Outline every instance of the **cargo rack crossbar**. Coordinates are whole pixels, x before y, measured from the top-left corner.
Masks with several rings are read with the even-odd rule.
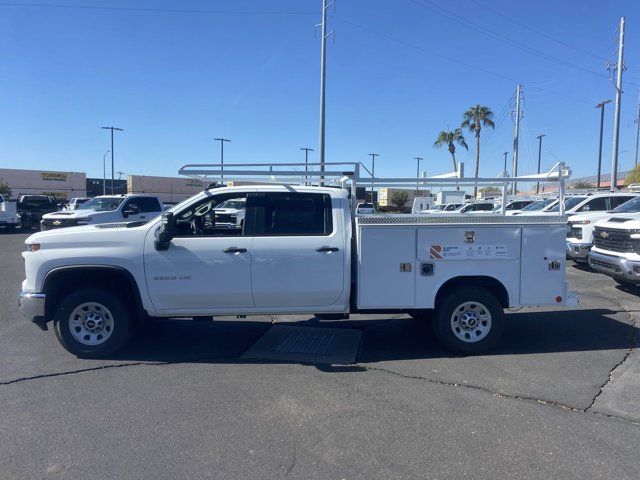
[[[558,162],[548,171],[544,173],[514,177],[510,177],[503,171],[496,177],[464,177],[464,163],[460,162],[456,172],[428,177],[376,177],[360,162],[340,162],[310,163],[286,162],[284,163],[237,163],[185,164],[177,171],[181,175],[200,180],[204,183],[219,179],[231,179],[240,178],[244,181],[260,184],[297,185],[332,185],[351,189],[351,196],[354,210],[356,202],[356,187],[402,187],[406,188],[457,186],[491,186],[502,187],[502,199],[501,214],[505,214],[509,185],[520,183],[558,183],[559,215],[564,216],[565,181],[571,177],[571,170],[562,162]]]

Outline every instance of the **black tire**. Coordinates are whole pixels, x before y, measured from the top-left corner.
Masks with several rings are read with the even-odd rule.
[[[122,300],[109,291],[97,288],[84,288],[71,293],[59,303],[54,318],[54,331],[61,345],[69,352],[79,357],[88,358],[101,358],[109,356],[119,350],[128,340],[132,330],[131,316]],[[104,332],[109,334],[105,341],[99,339],[99,332],[87,336],[84,340],[91,341],[91,335],[95,335],[101,343],[91,345],[79,341],[76,337],[83,333],[82,327],[72,325],[71,316],[77,308],[86,303],[96,304],[103,308],[104,320]],[[71,330],[72,328],[76,331],[74,336]],[[109,331],[107,325],[107,319],[109,323]]]
[[[615,277],[613,277],[614,281],[620,285],[624,287],[636,287],[639,285],[638,284],[632,281]]]
[[[451,292],[437,305],[434,320],[432,324],[436,338],[449,350],[457,354],[471,355],[486,352],[495,346],[501,337],[504,327],[504,316],[503,307],[494,295],[485,289],[470,285],[461,285]],[[473,317],[465,324],[469,329],[462,328],[462,318],[457,318],[457,325],[454,326],[454,313],[458,311],[463,312],[462,308],[469,309]],[[470,322],[474,319],[472,312],[476,312],[475,323],[477,327],[470,326]],[[462,340],[459,336],[467,336],[468,340]],[[489,322],[485,315],[490,313]],[[473,336],[481,338],[476,341]]]

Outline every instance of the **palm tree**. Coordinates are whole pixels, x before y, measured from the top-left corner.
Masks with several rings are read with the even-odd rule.
[[[439,133],[437,138],[433,145],[436,148],[441,148],[446,145],[447,145],[452,158],[454,171],[457,171],[457,165],[455,157],[456,144],[462,146],[468,150],[468,146],[462,133],[461,127],[451,131],[444,130]]]
[[[466,128],[475,133],[476,141],[475,177],[477,178],[479,173],[480,143],[480,135],[482,126],[487,126],[495,129],[495,125],[492,119],[493,117],[493,111],[488,107],[477,104],[469,108],[463,115],[464,118],[461,127]],[[477,194],[477,184],[474,188],[474,199]]]

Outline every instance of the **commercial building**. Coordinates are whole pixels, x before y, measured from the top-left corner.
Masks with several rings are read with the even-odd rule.
[[[416,189],[400,188],[389,188],[385,187],[379,189],[378,196],[378,205],[382,207],[390,207],[394,206],[391,200],[392,196],[395,192],[407,192],[408,196],[407,202],[405,203],[404,207],[411,207],[416,196]],[[419,190],[417,195],[422,197],[430,195],[430,190]]]
[[[135,175],[129,175],[127,179],[127,193],[143,193],[156,195],[164,202],[172,203],[181,201],[203,190],[208,184],[192,178],[178,177],[166,177]]]
[[[66,200],[75,197],[82,197],[86,196],[86,174],[79,172],[49,171],[37,170],[12,169],[0,168],[0,179],[9,185],[12,193],[12,197],[16,198],[21,194],[41,194],[48,195],[60,200]]]

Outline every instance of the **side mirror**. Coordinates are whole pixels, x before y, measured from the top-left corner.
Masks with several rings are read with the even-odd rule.
[[[155,246],[156,250],[160,251],[168,249],[171,241],[177,233],[176,221],[173,212],[164,212],[161,216],[160,226],[156,233]]]

